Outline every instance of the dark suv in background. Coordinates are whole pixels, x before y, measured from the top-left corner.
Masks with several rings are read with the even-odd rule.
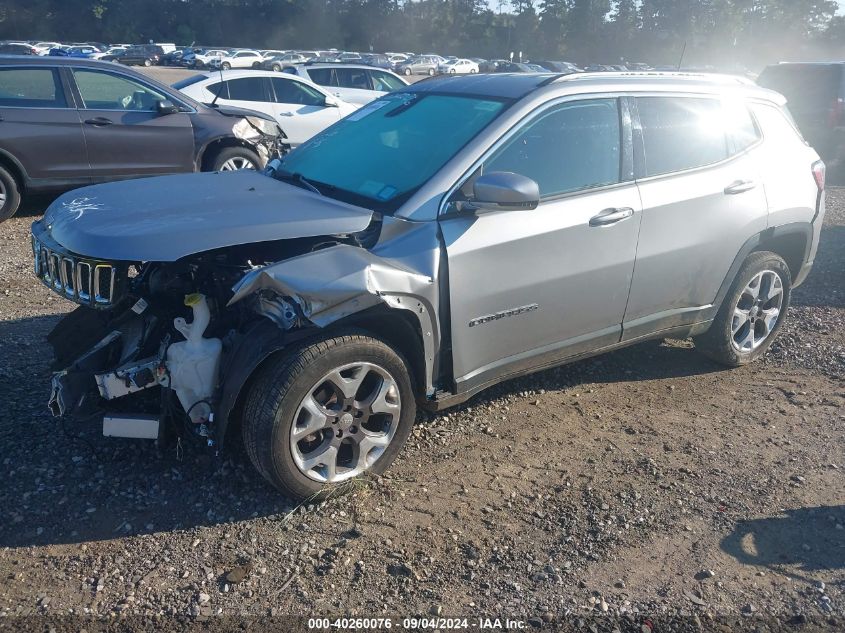
[[[14,215],[24,194],[64,190],[98,182],[183,172],[227,170],[237,168],[259,168],[282,151],[283,134],[274,119],[263,114],[234,108],[212,108],[201,105],[185,95],[129,69],[106,62],[58,57],[0,57],[0,222]]]
[[[845,62],[801,63],[782,63],[766,67],[756,82],[761,86],[786,95],[790,110],[798,127],[805,139],[821,156],[828,168],[840,179],[845,168]]]
[[[164,50],[161,46],[148,44],[146,45],[133,46],[129,48],[117,59],[121,64],[128,65],[135,65],[148,66],[159,65],[164,54]]]

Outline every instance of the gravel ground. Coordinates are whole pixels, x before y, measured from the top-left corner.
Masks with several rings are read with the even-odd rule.
[[[815,271],[798,291],[781,338],[761,363],[727,372],[696,354],[690,341],[653,342],[501,385],[448,413],[420,416],[412,438],[388,475],[322,505],[295,507],[262,482],[239,449],[216,465],[199,448],[185,445],[183,456],[140,441],[102,439],[96,420],[61,426],[46,413],[49,356],[43,337],[69,306],[31,277],[28,230],[33,214],[0,224],[0,474],[0,616],[50,614],[204,616],[211,615],[454,615],[522,618],[534,626],[586,617],[597,632],[607,615],[670,617],[695,629],[723,616],[770,631],[789,621],[803,630],[842,630],[845,571],[845,414],[845,189],[829,192],[827,217]],[[0,617],[0,629],[21,630],[24,620]]]

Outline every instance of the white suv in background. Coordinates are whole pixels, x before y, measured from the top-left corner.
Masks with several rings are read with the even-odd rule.
[[[349,103],[365,104],[389,92],[405,88],[408,84],[404,79],[389,71],[365,65],[320,63],[321,64],[299,64],[283,67],[285,74],[290,74],[307,79],[327,90],[337,97]]]
[[[220,72],[204,73],[174,84],[175,88],[199,102],[240,107],[265,113],[275,117],[293,148],[357,109],[358,105],[346,103],[305,79],[269,71],[234,70],[225,72],[222,82]]]
[[[225,70],[235,68],[248,68],[259,67],[265,59],[259,51],[248,49],[241,50],[233,51],[223,56],[211,60],[209,65],[213,67],[219,67]]]

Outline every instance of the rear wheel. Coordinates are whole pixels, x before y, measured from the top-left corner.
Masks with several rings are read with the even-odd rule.
[[[260,161],[258,155],[253,151],[244,147],[231,147],[223,149],[216,155],[212,164],[212,171],[256,170],[260,168]]]
[[[411,69],[410,68],[406,68],[404,69],[404,73],[406,76],[410,76],[412,73]]]
[[[734,367],[750,363],[764,354],[774,341],[787,313],[791,296],[791,276],[788,266],[780,256],[771,252],[757,252],[750,255],[745,261],[727,294],[709,330],[703,335],[695,339],[696,348],[710,358],[725,365]]]
[[[346,334],[312,342],[272,358],[261,370],[247,396],[243,421],[244,443],[253,465],[267,480],[285,494],[298,498],[324,496],[338,490],[343,484],[363,475],[382,473],[397,456],[411,431],[416,411],[409,373],[405,361],[384,342],[362,334]]]
[[[144,59],[143,64],[145,67],[149,67],[152,65],[152,61],[149,59]]]
[[[435,74],[435,70],[432,68],[431,67],[428,71],[428,75],[431,76],[433,76]]]
[[[0,165],[0,222],[10,218],[15,214],[19,207],[21,199],[19,186],[15,178],[4,166]]]
[[[281,65],[277,64],[272,64],[271,69],[275,72],[281,72],[282,68]]]

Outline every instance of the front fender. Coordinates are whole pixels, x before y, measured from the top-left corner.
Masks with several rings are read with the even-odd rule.
[[[231,306],[248,298],[264,293],[293,301],[304,319],[321,328],[354,314],[381,304],[389,308],[410,311],[419,323],[425,359],[425,389],[428,396],[434,394],[433,377],[436,351],[440,344],[438,329],[435,325],[435,308],[432,302],[434,279],[360,247],[343,244],[339,244],[250,271],[233,288],[234,295],[227,305]],[[261,314],[263,301],[257,301],[254,308]],[[272,319],[274,315],[268,313],[264,315]],[[283,322],[282,327],[291,327]]]

